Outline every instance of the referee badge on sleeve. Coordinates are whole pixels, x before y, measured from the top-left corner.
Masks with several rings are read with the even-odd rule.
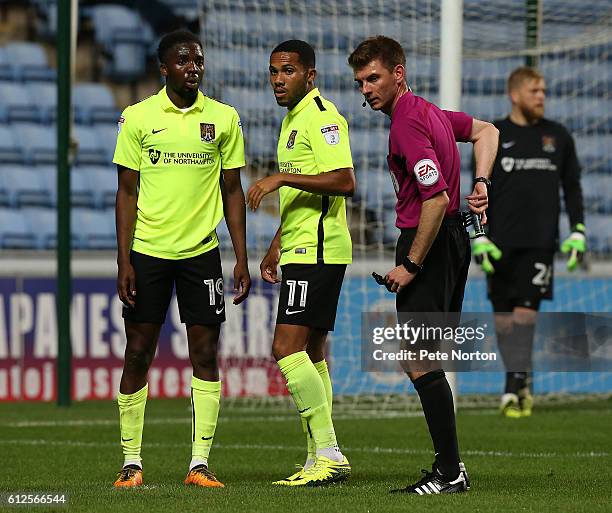
[[[321,131],[328,145],[337,145],[340,141],[340,137],[339,128],[337,124],[332,124],[321,127]]]
[[[125,122],[125,118],[122,116],[120,116],[118,120],[117,127],[117,133],[119,134],[121,131],[122,126]]]
[[[425,186],[429,186],[433,185],[438,182],[439,176],[439,172],[435,163],[430,159],[422,159],[416,163],[413,170],[415,174],[417,180],[421,185]]]

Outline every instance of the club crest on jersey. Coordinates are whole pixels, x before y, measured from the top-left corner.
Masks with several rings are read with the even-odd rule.
[[[428,186],[434,185],[439,179],[439,172],[437,168],[435,163],[430,159],[422,159],[414,166],[413,170],[417,180],[421,185]]]
[[[554,136],[544,135],[542,137],[542,150],[545,152],[550,153],[554,153],[556,149],[556,140]]]
[[[292,130],[289,136],[286,146],[287,149],[291,149],[293,148],[295,144],[295,140],[298,132],[297,130]]]
[[[151,163],[155,165],[159,161],[161,154],[160,150],[159,150],[152,148],[150,149],[149,150],[149,156]]]
[[[332,124],[321,127],[321,131],[328,145],[337,145],[340,141],[339,128],[337,124]]]
[[[504,171],[508,173],[512,171],[514,167],[515,161],[515,159],[511,157],[505,157],[501,159],[501,166]]]
[[[201,141],[209,143],[213,142],[215,138],[215,125],[211,123],[200,123],[200,133]]]

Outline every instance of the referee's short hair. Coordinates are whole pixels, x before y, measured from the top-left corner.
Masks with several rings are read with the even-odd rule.
[[[168,51],[178,44],[189,43],[195,43],[199,45],[202,50],[203,46],[198,36],[190,31],[181,29],[165,34],[160,40],[157,51],[157,55],[160,63],[165,63],[167,58]]]
[[[348,63],[354,71],[361,69],[374,60],[379,59],[384,67],[392,72],[396,65],[406,66],[406,58],[402,47],[396,40],[382,35],[378,35],[369,38],[361,42],[350,55],[348,59]]]
[[[544,79],[543,75],[540,71],[533,67],[526,66],[522,66],[513,70],[510,74],[508,78],[507,86],[508,92],[512,91],[520,87],[525,80],[539,80]]]
[[[295,39],[285,41],[279,44],[272,50],[271,54],[281,52],[294,53],[298,54],[300,63],[307,69],[311,69],[315,68],[316,61],[315,56],[315,52],[312,46],[304,41]]]

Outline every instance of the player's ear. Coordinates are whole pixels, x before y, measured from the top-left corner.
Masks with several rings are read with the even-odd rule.
[[[308,83],[314,85],[315,80],[316,78],[317,72],[315,68],[310,68],[308,71],[307,75],[307,79]]]
[[[406,80],[405,73],[405,69],[403,65],[399,64],[398,64],[394,67],[393,74],[395,79],[397,83],[405,82]]]
[[[161,63],[160,66],[160,73],[163,77],[167,78],[168,74],[167,66],[165,63]]]

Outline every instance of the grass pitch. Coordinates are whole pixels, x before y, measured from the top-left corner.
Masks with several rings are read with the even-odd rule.
[[[227,487],[223,489],[199,489],[182,485],[189,459],[191,430],[188,400],[148,400],[143,445],[145,488],[130,490],[113,490],[112,483],[122,463],[116,403],[107,402],[77,403],[69,409],[59,409],[55,405],[34,403],[0,404],[0,492],[68,493],[67,506],[36,506],[34,511],[133,512],[292,512],[478,512],[517,511],[550,512],[611,512],[612,499],[612,400],[601,400],[561,406],[536,406],[534,417],[515,420],[503,419],[493,410],[462,410],[458,416],[461,451],[473,484],[470,493],[449,496],[424,496],[388,495],[388,490],[420,479],[420,468],[429,468],[433,456],[424,417],[411,411],[394,415],[358,413],[339,408],[334,413],[338,438],[353,467],[353,477],[344,484],[326,488],[302,489],[272,487],[271,482],[293,473],[294,463],[304,463],[305,441],[297,414],[291,406],[249,408],[236,403],[223,406],[209,465]]]

